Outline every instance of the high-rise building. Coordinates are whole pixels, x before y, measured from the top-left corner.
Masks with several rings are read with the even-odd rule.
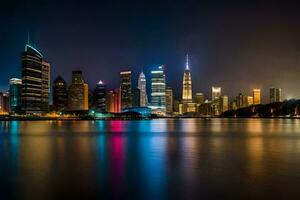
[[[146,86],[146,78],[143,72],[141,72],[139,76],[138,83],[138,88],[140,91],[140,106],[147,106],[148,104],[148,100]]]
[[[22,85],[21,100],[22,104],[21,108],[24,113],[31,114],[40,114],[44,113],[48,111],[49,104],[50,82],[50,64],[45,61],[42,54],[36,49],[27,43],[25,46],[25,50],[22,54]]]
[[[84,83],[83,77],[81,71],[73,71],[72,74],[72,83],[69,87],[68,92],[68,110],[71,111],[84,111],[88,110],[88,85]]]
[[[120,74],[120,80],[121,98],[121,109],[128,108],[132,107],[132,96],[131,75],[131,71],[121,71]]]
[[[205,99],[204,94],[202,93],[196,93],[195,98],[195,103],[197,103],[199,105],[204,103]]]
[[[282,100],[281,94],[282,96],[281,88],[279,88],[271,87],[270,90],[270,103],[279,102],[283,101]]]
[[[0,92],[0,115],[7,114],[9,113],[9,94],[8,92],[4,93]]]
[[[9,98],[10,112],[13,113],[20,113],[21,111],[21,98],[22,84],[22,80],[17,78],[11,78],[9,81]]]
[[[166,81],[163,66],[160,66],[156,69],[151,71],[151,105],[152,109],[156,110],[159,112],[161,111],[162,113],[166,111],[166,90],[165,92],[166,86]]]
[[[64,111],[67,109],[68,103],[68,99],[67,84],[65,80],[60,76],[58,76],[53,82],[52,88],[53,98],[53,109],[56,111]]]
[[[173,91],[171,87],[166,87],[166,113],[170,114],[173,113]]]
[[[243,108],[248,106],[248,97],[245,95],[241,93],[239,93],[239,94],[236,98],[237,108]]]
[[[183,81],[182,94],[182,102],[184,103],[188,103],[192,102],[193,99],[192,94],[192,82],[191,75],[189,67],[189,63],[188,56],[187,54],[186,61],[186,65],[183,77]]]
[[[252,96],[248,96],[247,99],[247,106],[249,106],[253,105],[253,97]]]
[[[260,99],[261,95],[261,90],[257,88],[256,88],[254,89],[253,90],[253,104],[256,105],[261,103]]]
[[[120,94],[121,92],[119,88],[118,89],[112,90],[107,93],[107,111],[113,113],[117,113],[121,112],[121,96]]]
[[[94,90],[94,102],[95,110],[98,112],[106,112],[106,85],[100,80],[97,84],[95,89]]]
[[[133,107],[139,107],[141,106],[140,102],[142,101],[140,100],[141,96],[140,98],[141,93],[139,88],[135,88],[134,90],[133,88],[133,96],[132,101]]]
[[[212,102],[213,102],[219,99],[221,95],[221,87],[212,87]]]
[[[228,96],[224,96],[226,95],[220,97],[220,105],[219,103],[220,107],[220,114],[227,111],[228,109]]]

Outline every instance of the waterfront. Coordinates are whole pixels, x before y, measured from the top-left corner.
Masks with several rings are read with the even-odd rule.
[[[279,198],[284,199],[299,196],[300,174],[300,119],[228,119],[214,118],[216,119],[169,119],[122,121],[115,120],[107,121],[20,121],[0,122],[0,192],[2,199],[16,198],[29,199],[49,199],[77,197],[86,198],[112,198],[116,199],[125,198],[153,199],[172,198],[184,199],[229,198]]]

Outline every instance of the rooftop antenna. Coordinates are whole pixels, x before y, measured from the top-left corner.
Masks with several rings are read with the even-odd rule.
[[[186,58],[186,70],[189,70],[189,58],[187,53]]]
[[[30,45],[30,32],[28,30],[27,35],[27,44]]]

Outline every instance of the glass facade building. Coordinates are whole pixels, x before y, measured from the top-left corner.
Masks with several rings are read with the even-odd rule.
[[[58,76],[53,82],[52,90],[53,92],[53,107],[55,111],[63,111],[67,109],[68,101],[67,83],[65,81],[61,76]]]
[[[120,80],[121,98],[121,109],[132,107],[132,94],[131,71],[121,71],[120,74]]]
[[[106,112],[106,85],[100,80],[97,84],[95,89],[94,92],[94,102],[95,110],[98,112]]]
[[[166,110],[166,81],[165,77],[164,70],[163,66],[160,66],[156,69],[151,71],[151,107],[154,109],[158,109],[165,113]]]
[[[17,78],[13,78],[9,80],[9,98],[10,112],[14,114],[16,113],[20,113],[21,111],[21,98],[22,84],[22,80]]]

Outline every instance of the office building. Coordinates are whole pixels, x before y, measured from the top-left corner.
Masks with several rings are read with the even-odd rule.
[[[253,97],[252,96],[248,96],[247,99],[247,104],[248,106],[252,106],[253,104]]]
[[[261,99],[261,90],[257,88],[255,89],[253,89],[253,104],[256,105],[260,104],[261,102],[260,97]]]
[[[121,107],[122,109],[132,107],[132,94],[131,77],[131,71],[121,71],[120,74],[120,80],[121,98]]]
[[[93,99],[94,97],[94,103],[95,111],[100,112],[106,112],[106,85],[100,80],[97,84],[95,89],[94,90],[94,94]]]
[[[7,114],[9,113],[9,96],[8,92],[2,93],[4,92],[0,92],[0,115]]]
[[[146,78],[143,72],[141,72],[139,76],[138,83],[138,88],[140,91],[140,106],[147,106],[148,104],[147,90],[146,87]]]
[[[156,69],[151,71],[151,108],[155,111],[153,112],[157,111],[157,113],[164,114],[166,110],[166,81],[163,66],[160,66]]]
[[[80,71],[73,71],[72,74],[72,83],[69,87],[68,92],[68,110],[71,111],[87,111],[88,109],[88,86],[86,83],[85,84],[83,79],[82,72]]]
[[[141,107],[141,103],[140,105],[141,101],[140,99],[141,97],[140,98],[141,93],[139,88],[135,88],[134,90],[133,88],[133,96],[132,101],[133,107]]]
[[[220,107],[220,114],[221,114],[227,111],[228,109],[228,96],[224,96],[226,95],[220,97],[220,105],[219,103]]]
[[[121,91],[118,87],[117,89],[109,91],[107,95],[107,111],[113,113],[117,113],[121,112]]]
[[[195,103],[197,103],[199,105],[204,103],[205,99],[204,94],[202,93],[196,93],[195,98]]]
[[[53,98],[53,109],[56,111],[63,111],[67,110],[68,102],[68,97],[67,84],[65,80],[60,76],[58,76],[53,82],[52,88]]]
[[[10,113],[15,114],[17,114],[21,112],[21,98],[22,84],[22,80],[17,78],[11,78],[9,81],[9,101]]]
[[[166,87],[166,113],[171,114],[173,113],[173,91],[171,87]]]
[[[271,87],[270,90],[270,103],[281,102],[282,100],[282,95],[281,88],[279,88]]]
[[[22,54],[22,80],[21,103],[22,101],[21,109],[23,113],[30,114],[42,114],[48,111],[49,102],[50,84],[50,64],[45,61],[42,54],[36,49],[27,43],[25,46],[25,50]]]
[[[186,60],[186,64],[184,73],[183,78],[182,96],[182,103],[191,103],[193,99],[192,94],[192,82],[190,70],[189,65],[188,55],[187,54]]]
[[[212,102],[213,102],[219,99],[221,95],[221,87],[212,87]]]

